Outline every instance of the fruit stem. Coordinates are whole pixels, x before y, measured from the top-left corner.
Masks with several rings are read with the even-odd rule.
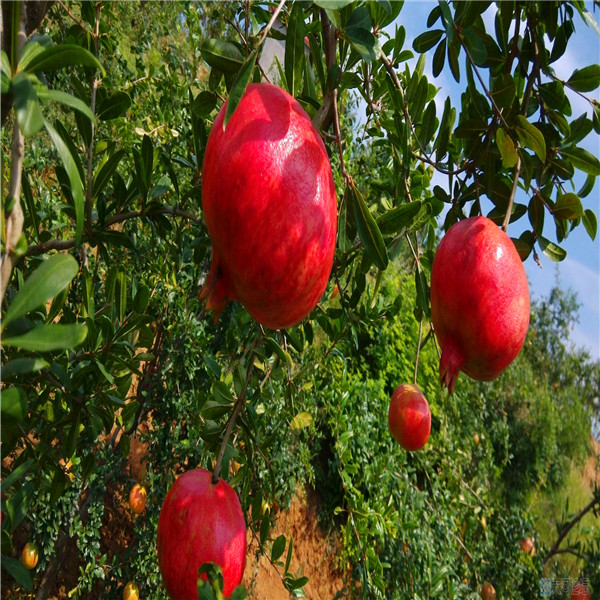
[[[419,331],[417,347],[415,362],[414,375],[414,384],[417,385],[418,366],[419,362],[421,344],[422,338],[422,333],[423,323],[421,320],[419,323]]]
[[[224,435],[217,458],[212,477],[212,483],[215,484],[219,482],[222,464],[228,441],[238,416],[243,406],[247,389],[250,381],[254,366],[254,361],[252,358],[252,353],[263,337],[263,333],[261,330],[258,334],[247,352],[249,359],[249,364],[247,368],[244,386],[236,400],[233,410],[227,422]]]

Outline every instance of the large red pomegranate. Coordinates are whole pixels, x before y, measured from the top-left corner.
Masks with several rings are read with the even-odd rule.
[[[229,596],[242,579],[245,565],[246,547],[246,528],[244,516],[238,497],[229,484],[222,479],[213,485],[210,471],[198,468],[186,472],[177,479],[167,494],[159,515],[157,543],[159,566],[166,589],[172,600],[197,600],[197,575],[199,567],[206,562],[216,563],[221,567],[224,580],[224,595]]]
[[[474,380],[493,380],[514,360],[523,345],[529,323],[530,304],[527,278],[523,265],[512,241],[498,226],[485,217],[472,217],[453,224],[440,243],[433,260],[431,282],[431,306],[434,329],[442,350],[440,365],[440,380],[452,393],[459,371],[463,371]]]
[[[286,328],[299,322],[314,308],[325,290],[332,266],[336,239],[337,217],[335,185],[325,147],[310,119],[298,102],[286,92],[271,83],[250,84],[224,131],[223,124],[226,105],[219,112],[207,142],[202,175],[202,206],[212,245],[212,262],[208,278],[199,296],[207,298],[207,308],[219,314],[228,300],[239,300],[260,324],[275,329]]]

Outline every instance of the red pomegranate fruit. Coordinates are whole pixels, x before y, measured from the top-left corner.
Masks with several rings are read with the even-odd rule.
[[[590,600],[591,596],[589,591],[587,587],[584,583],[577,583],[573,588],[571,595],[571,600]]]
[[[419,450],[425,445],[429,437],[431,428],[431,414],[427,400],[417,385],[403,384],[396,388],[391,399],[388,415],[388,424],[390,431],[395,439],[404,449],[411,451]]]
[[[226,105],[219,112],[207,142],[202,175],[202,206],[212,245],[212,263],[206,283],[200,293],[208,309],[219,315],[228,300],[238,300],[259,323],[273,329],[286,328],[299,322],[314,308],[325,290],[332,266],[336,242],[337,214],[335,186],[325,146],[307,114],[296,100],[285,91],[270,83],[250,84],[225,129],[223,123]]]
[[[482,586],[481,592],[481,596],[482,600],[496,600],[496,591],[493,585],[488,582],[484,582]]]
[[[243,512],[238,498],[232,487],[222,479],[213,485],[210,471],[198,468],[186,472],[177,479],[167,494],[159,515],[157,542],[159,566],[169,597],[173,600],[197,600],[197,575],[199,567],[207,561],[221,566],[224,582],[224,594],[228,597],[241,582],[245,566],[246,546],[246,526]]]
[[[529,324],[530,304],[527,277],[520,258],[512,241],[498,226],[485,217],[471,217],[454,224],[440,242],[433,261],[431,280],[431,305],[433,326],[442,350],[440,365],[440,381],[452,392],[460,370],[475,380],[485,381],[494,379],[514,360],[523,345]]]

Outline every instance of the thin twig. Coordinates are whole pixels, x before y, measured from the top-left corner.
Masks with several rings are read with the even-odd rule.
[[[87,31],[87,27],[85,23],[71,11],[67,5],[61,0],[57,0],[58,4],[63,8],[68,15],[76,24],[80,26],[82,30]]]
[[[212,479],[213,484],[217,483],[220,477],[221,468],[228,441],[238,416],[242,409],[248,387],[254,367],[254,361],[252,357],[252,353],[254,349],[262,339],[263,335],[261,331],[256,337],[248,351],[249,363],[246,374],[245,383],[236,401],[232,412],[227,422],[223,439],[219,451],[213,472]]]
[[[134,218],[151,216],[157,214],[165,214],[173,216],[180,216],[198,223],[203,222],[200,218],[192,213],[179,209],[175,209],[171,207],[162,207],[149,210],[136,211],[132,211],[125,213],[120,213],[107,220],[104,224],[105,229],[115,224],[123,222]]]
[[[440,163],[433,160],[427,156],[420,155],[413,153],[415,158],[432,166],[440,173],[446,175],[459,175],[468,170],[466,166],[462,167],[452,170],[445,169],[439,166]]]
[[[269,22],[266,27],[263,31],[256,48],[260,48],[265,39],[277,18],[284,5],[286,0],[281,0],[279,4],[275,10]]]
[[[414,384],[417,385],[418,368],[420,352],[421,347],[422,335],[423,322],[422,319],[419,323],[419,332],[417,348],[415,361],[414,376]]]
[[[462,46],[465,51],[467,57],[483,89],[493,108],[495,113],[505,129],[508,131],[510,128],[505,119],[500,109],[497,105],[491,93],[485,83],[474,61],[466,44],[461,42]]]

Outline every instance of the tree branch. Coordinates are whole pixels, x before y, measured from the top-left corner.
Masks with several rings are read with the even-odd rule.
[[[93,153],[95,134],[95,123],[93,119],[91,122],[91,131],[90,142],[87,151],[87,175],[86,198],[85,206],[86,212],[86,226],[89,232],[92,228],[93,188]],[[99,41],[99,32],[101,4],[99,1],[96,6],[95,30],[93,34],[96,58],[98,58],[99,50],[100,46]],[[97,92],[100,82],[97,75],[97,71],[95,71],[92,85],[91,98],[91,112],[95,115]]]
[[[118,213],[104,223],[103,230],[109,229],[112,225],[136,218],[146,217],[157,214],[163,214],[181,217],[188,219],[197,223],[201,223],[202,219],[187,211],[170,207],[163,207],[154,209],[142,211],[133,211],[126,213]],[[26,256],[35,256],[46,253],[51,250],[66,250],[74,247],[76,242],[72,239],[68,240],[62,240],[54,239],[43,243],[31,245],[26,252]]]
[[[596,507],[600,508],[600,496],[593,498],[573,519],[562,528],[556,541],[548,553],[543,560],[544,565],[555,555],[559,553],[559,547],[568,534],[586,514]]]
[[[0,261],[0,303],[2,302],[14,267],[20,257],[15,254],[15,249],[21,237],[23,229],[24,216],[20,201],[21,189],[22,168],[24,153],[24,137],[15,118],[13,129],[13,136],[11,156],[10,179],[9,183],[8,198],[13,201],[13,208],[7,216],[5,236],[5,249]],[[23,46],[26,40],[26,10],[23,0],[13,6],[13,10],[19,10],[19,27],[16,44],[15,55],[16,65],[20,57]]]
[[[336,61],[336,32],[327,15],[325,10],[321,8],[320,13],[325,54],[326,66],[329,72],[330,67],[334,65]],[[334,102],[334,91],[330,89],[325,90],[323,101],[312,121],[314,126],[317,130],[328,129],[331,123],[332,113]]]

